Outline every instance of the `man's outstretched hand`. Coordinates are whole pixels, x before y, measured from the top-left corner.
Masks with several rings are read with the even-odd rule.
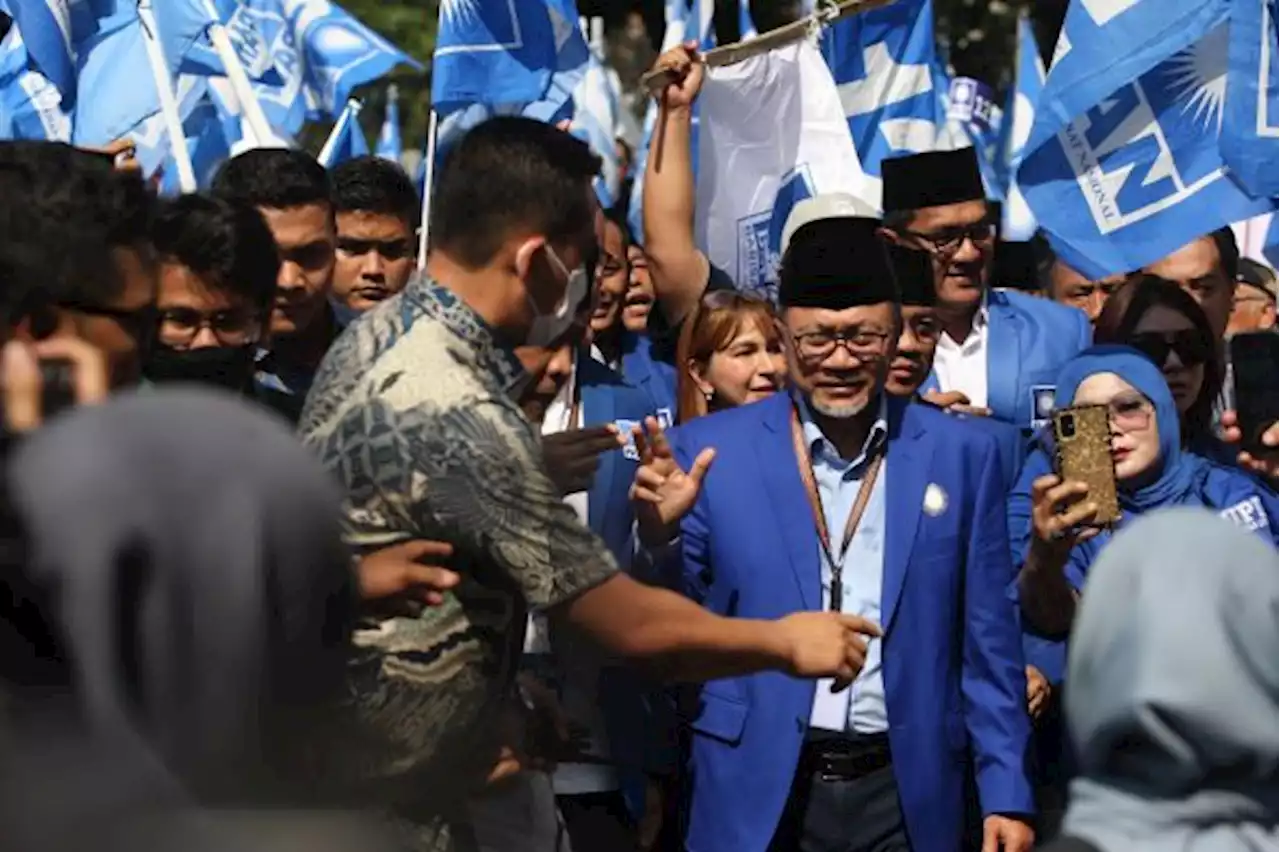
[[[776,622],[786,648],[785,657],[788,661],[789,674],[803,678],[834,677],[833,692],[848,687],[861,671],[866,659],[867,639],[882,636],[879,626],[859,616],[832,612],[800,612],[787,616]]]

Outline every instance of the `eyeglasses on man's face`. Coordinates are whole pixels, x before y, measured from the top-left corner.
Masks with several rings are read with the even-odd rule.
[[[843,347],[855,358],[861,361],[885,357],[889,343],[892,337],[890,333],[876,329],[851,328],[842,330],[828,329],[818,329],[793,335],[793,342],[797,356],[804,361],[814,363],[824,361],[832,356],[838,347]]]
[[[966,240],[981,248],[985,248],[993,242],[995,235],[995,223],[985,220],[968,226],[943,229],[932,233],[925,233],[904,229],[899,232],[903,235],[914,238],[932,254],[941,258],[949,258],[958,253]]]
[[[262,329],[262,320],[251,311],[243,309],[236,309],[207,313],[191,308],[170,308],[159,311],[159,337],[162,342],[171,346],[189,346],[204,328],[208,328],[220,344],[227,346],[241,346],[257,339]]]

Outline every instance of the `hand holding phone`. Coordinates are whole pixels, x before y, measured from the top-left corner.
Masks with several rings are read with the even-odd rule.
[[[1240,431],[1240,445],[1243,450],[1255,456],[1276,455],[1276,446],[1268,446],[1262,438],[1280,417],[1280,338],[1273,331],[1234,334],[1229,341],[1229,349],[1235,406],[1235,425]]]
[[[5,344],[0,360],[0,398],[4,432],[9,435],[22,434],[38,428],[49,418],[64,408],[97,403],[105,399],[109,392],[108,370],[105,356],[93,346],[78,339],[57,337],[31,343],[13,340]]]
[[[1070,407],[1056,411],[1052,416],[1056,451],[1056,467],[1058,474],[1066,484],[1082,484],[1089,503],[1095,505],[1096,510],[1087,524],[1102,527],[1118,522],[1121,518],[1115,470],[1111,447],[1110,410],[1108,406],[1090,405]]]

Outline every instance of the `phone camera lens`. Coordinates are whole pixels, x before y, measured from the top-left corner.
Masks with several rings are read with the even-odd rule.
[[[1064,439],[1070,439],[1076,436],[1076,427],[1073,415],[1064,415],[1060,420],[1060,437]]]

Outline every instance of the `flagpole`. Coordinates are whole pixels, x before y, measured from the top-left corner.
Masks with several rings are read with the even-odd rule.
[[[358,115],[362,108],[362,103],[353,97],[347,103],[338,120],[334,125],[328,137],[316,159],[322,165],[328,168],[335,149],[345,130],[350,124],[358,119]]]
[[[707,67],[724,67],[742,62],[753,57],[796,42],[847,16],[891,5],[894,0],[825,0],[816,4],[816,11],[792,23],[750,39],[713,48],[702,54],[703,61]],[[664,68],[650,71],[641,77],[640,85],[654,95],[676,81],[675,74]]]
[[[417,268],[420,273],[426,267],[429,239],[430,211],[438,131],[438,116],[433,107],[429,113],[424,170],[424,179],[418,249]]]
[[[277,139],[253,91],[248,76],[241,63],[212,0],[202,0],[204,11],[209,20],[209,38],[227,73],[227,77],[239,101],[245,119],[260,145],[267,145]]]
[[[169,138],[172,155],[177,167],[180,191],[185,194],[198,191],[198,185],[174,91],[168,64],[159,41],[151,0],[140,0],[138,7],[139,19],[142,25],[143,39],[154,79],[162,115]]]

